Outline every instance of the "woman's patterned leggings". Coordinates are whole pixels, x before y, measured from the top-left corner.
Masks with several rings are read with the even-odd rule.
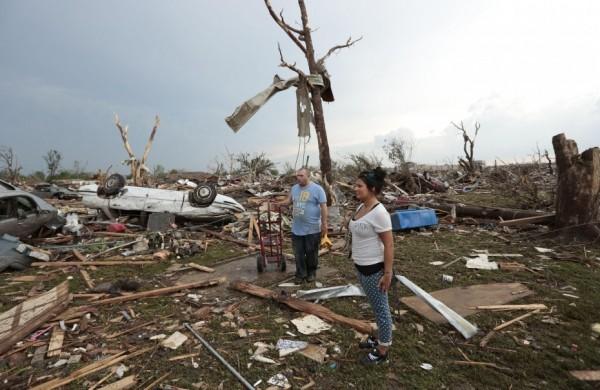
[[[379,288],[378,284],[384,273],[381,269],[379,272],[366,276],[357,271],[359,280],[376,317],[376,321],[378,328],[378,341],[381,346],[390,346],[392,342],[392,319],[389,306],[387,292],[382,292]]]

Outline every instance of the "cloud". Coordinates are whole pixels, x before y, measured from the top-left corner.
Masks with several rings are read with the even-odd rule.
[[[475,142],[475,158],[492,162],[497,159],[508,163],[528,159],[539,148],[542,152],[545,148],[553,155],[551,140],[554,135],[565,131],[568,138],[574,139],[578,144],[580,150],[599,145],[598,131],[600,127],[600,98],[589,96],[578,99],[571,99],[532,109],[517,100],[504,98],[496,95],[479,99],[471,104],[463,123],[469,134],[473,135],[475,121],[480,123],[481,127]],[[436,130],[433,135],[428,134],[422,135],[410,128],[402,127],[373,137],[371,141],[338,148],[331,144],[332,155],[342,157],[350,153],[362,152],[384,154],[382,149],[386,139],[397,138],[413,141],[413,162],[433,164],[456,163],[458,157],[462,156],[463,140],[458,130],[449,123],[445,127]],[[460,122],[460,118],[456,118],[454,122]]]

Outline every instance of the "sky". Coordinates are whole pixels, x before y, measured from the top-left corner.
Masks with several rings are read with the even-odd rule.
[[[241,103],[268,86],[276,73],[287,79],[295,74],[279,66],[278,42],[287,61],[308,69],[299,50],[271,19],[262,0],[105,1],[101,2],[4,0],[0,4],[0,146],[13,147],[26,173],[44,168],[43,154],[54,148],[64,155],[63,168],[71,168],[76,160],[89,170],[111,166],[116,170],[127,156],[113,121],[116,113],[129,128],[130,144],[141,156],[156,114],[162,119],[149,159],[149,166],[160,164],[169,169],[207,170],[228,153],[265,153],[281,167],[285,161],[294,163],[299,143],[296,127],[295,93],[289,90],[276,95],[236,134],[223,121]],[[455,163],[462,150],[462,139],[450,122],[462,122],[471,130],[475,121],[482,125],[476,141],[475,158],[488,161],[521,162],[539,149],[552,151],[551,137],[563,131],[582,149],[600,145],[600,1],[506,0],[420,0],[410,1],[306,0],[318,57],[350,36],[364,38],[355,45],[330,57],[327,63],[336,100],[324,106],[331,156],[341,162],[351,153],[364,152],[382,155],[384,141],[397,136],[414,142],[412,160],[422,163]],[[283,9],[287,22],[299,26],[300,19],[296,1],[272,0],[275,9]],[[319,160],[315,136],[306,145],[311,163]]]

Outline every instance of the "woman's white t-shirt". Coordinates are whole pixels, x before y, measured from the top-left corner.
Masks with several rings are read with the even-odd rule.
[[[366,214],[357,220],[351,220],[349,223],[349,229],[352,235],[352,257],[354,262],[358,265],[370,265],[384,261],[384,246],[379,236],[379,233],[390,231],[392,227],[390,215],[382,204],[379,204]],[[361,205],[356,211],[365,206]]]

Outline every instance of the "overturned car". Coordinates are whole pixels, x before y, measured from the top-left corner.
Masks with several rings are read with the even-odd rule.
[[[99,186],[95,184],[81,186],[79,190],[84,206],[101,210],[107,217],[112,218],[123,215],[138,215],[142,218],[150,213],[162,213],[167,212],[172,214],[179,219],[201,222],[217,221],[221,220],[225,221],[234,219],[234,214],[246,211],[244,207],[232,198],[217,193],[216,188],[209,184],[199,184],[191,191],[181,191],[131,186],[126,186],[126,180],[122,175],[114,174],[108,178],[104,184]]]

